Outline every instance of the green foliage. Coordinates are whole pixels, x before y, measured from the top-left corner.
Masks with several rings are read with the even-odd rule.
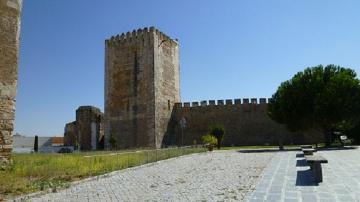
[[[111,135],[109,141],[110,144],[112,149],[116,149],[117,147],[117,142],[113,135]]]
[[[225,131],[223,127],[219,126],[213,126],[211,129],[210,134],[214,136],[217,140],[217,145],[218,149],[220,149],[222,140],[225,133]]]
[[[202,140],[204,144],[217,145],[218,142],[217,141],[216,137],[212,136],[214,135],[208,134],[203,136],[202,135]]]
[[[55,191],[60,187],[67,186],[69,182],[85,178],[91,176],[99,175],[113,171],[157,161],[188,154],[207,151],[203,148],[174,148],[170,149],[159,150],[119,151],[110,151],[63,154],[47,154],[43,153],[23,154],[13,154],[13,163],[4,170],[0,170],[0,200],[14,195],[18,195],[41,190],[46,190],[50,188]]]
[[[268,114],[270,118],[279,123],[285,124],[290,131],[298,131],[312,129],[322,130],[327,136],[334,130],[340,127],[352,128],[359,121],[360,109],[360,86],[354,70],[333,65],[324,66],[320,65],[315,67],[307,68],[302,72],[299,72],[291,79],[282,83],[273,96],[268,106]]]
[[[38,152],[38,137],[39,136],[35,135],[34,144],[34,152]]]

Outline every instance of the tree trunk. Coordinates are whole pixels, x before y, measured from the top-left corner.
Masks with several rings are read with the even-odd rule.
[[[330,147],[332,142],[332,131],[328,129],[324,130],[325,143],[325,147]]]
[[[220,149],[221,145],[222,138],[217,139],[218,141],[217,148]]]
[[[34,146],[34,152],[37,153],[38,151],[38,137],[39,136],[35,135]]]
[[[279,150],[282,150],[280,151],[284,150],[283,141],[283,137],[281,133],[279,136],[278,134],[278,140]]]

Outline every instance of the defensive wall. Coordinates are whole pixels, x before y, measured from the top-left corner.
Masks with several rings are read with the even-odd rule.
[[[267,114],[267,106],[269,99],[263,98],[253,98],[249,99],[241,99],[213,100],[197,102],[192,102],[176,103],[173,111],[172,122],[173,132],[164,139],[164,143],[169,145],[174,144],[182,144],[182,140],[186,145],[193,144],[195,140],[197,143],[201,143],[201,136],[208,134],[211,127],[216,125],[224,128],[226,133],[223,140],[223,144],[228,146],[257,145],[278,145],[280,140],[284,144],[305,144],[323,142],[323,136],[316,131],[290,132],[285,126],[272,121]],[[179,122],[184,117],[186,121],[186,126],[182,131]]]
[[[0,0],[0,168],[11,160],[12,142],[12,135],[14,126],[15,110],[15,101],[17,81],[18,53],[20,29],[20,20],[22,1],[20,0]]]
[[[284,126],[274,122],[267,115],[267,109],[268,99],[263,98],[216,100],[180,103],[179,74],[179,45],[177,40],[173,40],[153,27],[136,30],[111,37],[105,41],[105,106],[104,119],[99,118],[101,113],[99,109],[88,106],[78,108],[76,115],[76,121],[67,124],[65,128],[65,142],[70,144],[76,136],[82,150],[95,149],[100,149],[102,144],[98,143],[96,147],[92,144],[95,130],[95,138],[102,137],[104,125],[105,147],[110,148],[109,140],[112,136],[116,141],[117,149],[146,147],[159,148],[163,146],[186,144],[201,143],[201,137],[209,132],[211,126],[218,125],[224,127],[226,134],[224,138],[224,145],[276,145],[280,143],[287,144],[303,144],[323,142],[323,138],[314,131],[298,132],[290,132]],[[186,121],[186,127],[181,129],[179,122],[183,117]]]

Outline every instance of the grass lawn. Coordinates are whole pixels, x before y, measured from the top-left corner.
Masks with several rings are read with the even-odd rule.
[[[51,188],[55,191],[59,187],[67,186],[69,182],[85,178],[91,176],[99,175],[113,171],[157,161],[188,154],[207,151],[203,148],[170,148],[172,149],[152,150],[129,151],[93,152],[67,154],[45,154],[41,153],[33,154],[13,154],[13,161],[11,166],[6,170],[0,172],[0,199],[8,198],[27,193],[34,192]]]

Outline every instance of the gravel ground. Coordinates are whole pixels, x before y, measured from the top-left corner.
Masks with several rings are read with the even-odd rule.
[[[40,196],[31,199],[31,201],[244,201],[246,195],[253,190],[259,176],[264,168],[270,161],[272,153],[241,153],[234,151],[217,151],[185,156],[137,167],[114,172],[106,177],[81,182],[56,193],[51,193]]]

